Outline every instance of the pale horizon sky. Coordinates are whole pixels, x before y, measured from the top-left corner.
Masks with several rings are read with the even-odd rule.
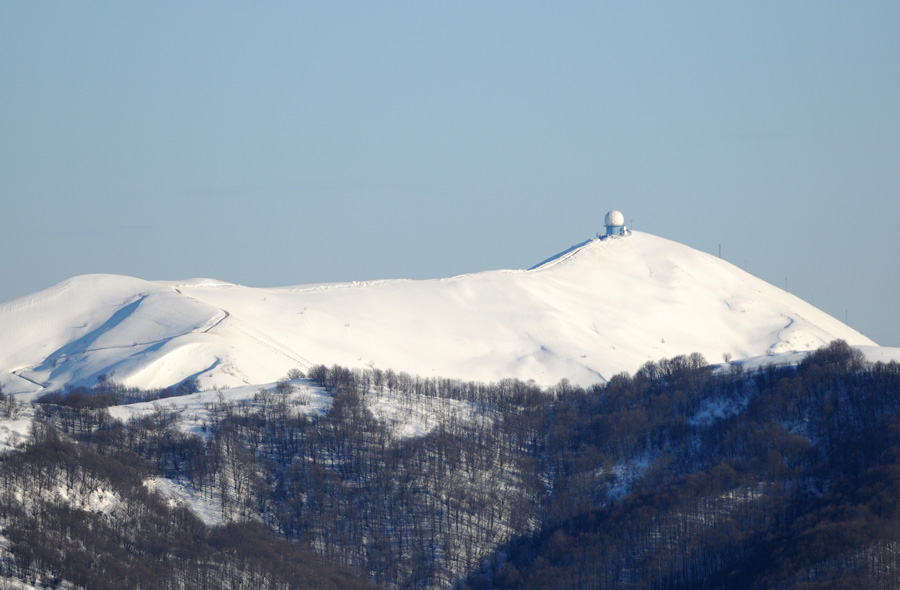
[[[619,208],[633,227],[715,254],[803,298],[882,344],[900,347],[900,238],[895,228],[900,212],[900,8],[897,2],[701,2],[281,3],[41,3],[14,1],[0,4],[0,184],[4,239],[0,301],[10,300],[84,273],[115,273],[153,280],[209,277],[258,287],[391,278],[434,278],[493,269],[529,267],[599,232],[606,210]]]

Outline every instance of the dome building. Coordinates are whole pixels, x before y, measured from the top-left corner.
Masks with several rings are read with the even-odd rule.
[[[612,236],[623,236],[627,234],[627,229],[625,225],[625,219],[623,214],[617,210],[610,210],[605,217],[605,233],[598,236],[602,238]]]

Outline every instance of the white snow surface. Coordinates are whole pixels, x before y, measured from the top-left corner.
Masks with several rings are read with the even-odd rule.
[[[636,231],[624,238],[591,239],[529,270],[497,270],[433,280],[390,280],[259,289],[207,279],[180,281],[149,281],[117,275],[80,275],[43,291],[0,304],[0,384],[6,392],[26,396],[70,384],[93,385],[101,374],[125,385],[147,388],[165,387],[194,376],[203,388],[269,383],[286,375],[289,370],[319,364],[390,369],[419,375],[490,381],[513,377],[551,386],[563,378],[583,386],[603,381],[620,372],[633,372],[647,361],[700,351],[710,363],[720,361],[724,352],[739,360],[812,350],[838,337],[883,358],[899,358],[896,350],[883,351],[867,337],[800,299],[749,274],[723,260],[672,241]]]
[[[168,503],[173,507],[179,504],[186,506],[190,509],[208,526],[217,526],[225,523],[221,507],[221,500],[217,503],[215,498],[210,497],[187,485],[167,478],[159,477],[153,477],[144,482],[149,489],[159,492],[164,497],[168,499]]]
[[[216,421],[210,416],[216,405],[239,405],[254,404],[259,393],[264,390],[271,392],[275,386],[275,382],[266,384],[238,387],[219,390],[212,389],[188,395],[157,399],[152,401],[114,406],[108,409],[110,416],[119,420],[126,421],[152,415],[158,412],[171,412],[177,419],[177,425],[182,431],[203,437],[208,434],[208,426]],[[286,402],[294,414],[303,413],[309,415],[325,413],[331,406],[332,398],[323,389],[311,384],[307,379],[294,383],[294,393],[279,397]]]

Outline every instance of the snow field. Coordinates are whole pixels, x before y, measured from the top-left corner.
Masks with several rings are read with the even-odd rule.
[[[294,368],[306,369],[314,364],[391,369],[427,377],[443,377],[490,382],[512,377],[550,387],[563,378],[585,387],[621,372],[634,372],[646,361],[699,352],[715,363],[726,353],[736,360],[811,350],[840,337],[853,345],[876,346],[871,340],[791,294],[762,281],[721,259],[652,235],[635,232],[623,239],[592,239],[531,270],[488,271],[435,280],[394,280],[258,289],[208,279],[152,282],[112,275],[89,275],[73,278],[55,287],[0,305],[0,321],[6,336],[0,344],[0,384],[7,393],[26,395],[71,384],[91,386],[103,375],[128,386],[157,388],[196,378],[203,389],[250,386],[270,382]]]

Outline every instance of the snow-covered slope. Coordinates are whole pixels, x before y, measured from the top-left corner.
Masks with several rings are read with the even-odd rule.
[[[633,371],[646,361],[697,351],[714,363],[726,352],[736,359],[812,349],[839,337],[854,345],[875,345],[868,338],[800,299],[754,277],[727,262],[669,240],[636,232],[622,239],[590,240],[530,270],[499,270],[434,280],[394,280],[260,289],[208,280],[153,282],[113,275],[89,275],[72,278],[54,287],[0,305],[0,382],[9,393],[24,393],[71,384],[93,384],[101,374],[133,387],[164,387],[195,376],[203,387],[271,382],[291,370],[321,363],[394,369],[422,375],[490,381],[512,377],[553,385],[563,377],[581,385],[601,381],[621,371]]]

